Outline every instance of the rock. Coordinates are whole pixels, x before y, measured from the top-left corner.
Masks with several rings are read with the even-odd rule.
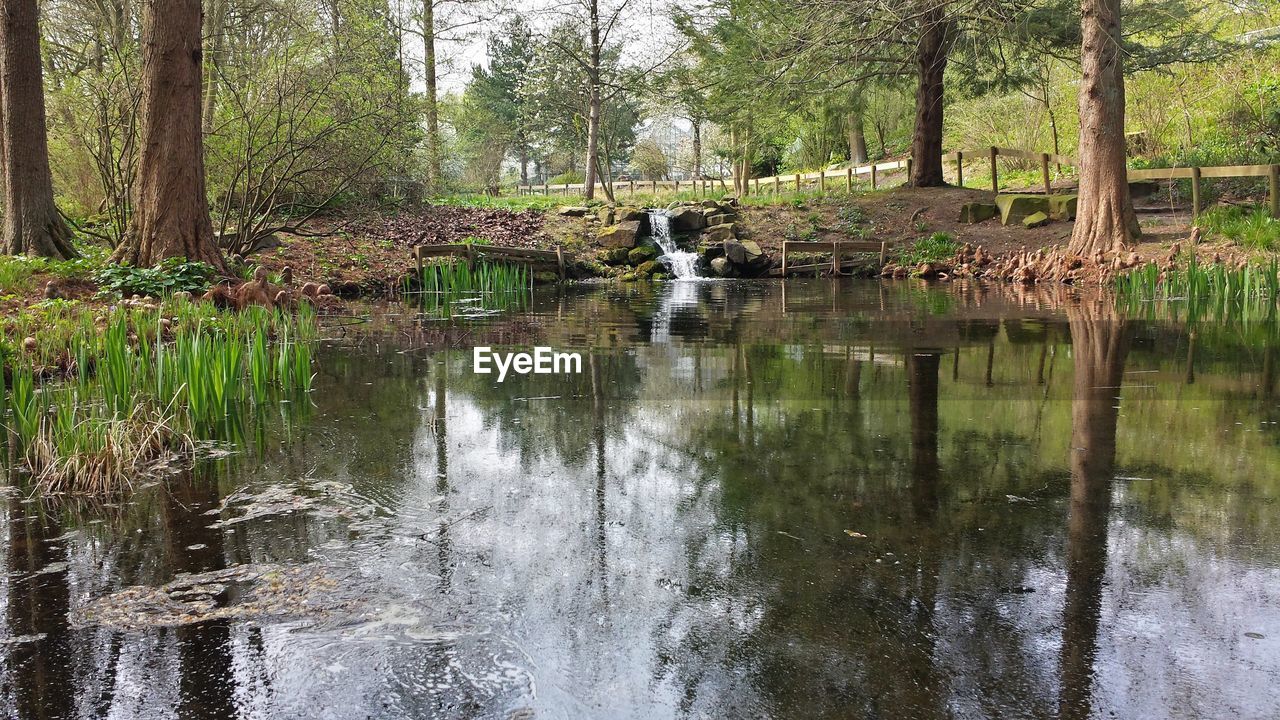
[[[722,205],[727,205],[734,208],[738,207],[739,203],[739,199],[735,196],[725,196],[720,201]]]
[[[606,206],[599,209],[596,216],[601,224],[606,225],[613,225],[615,222],[615,208]]]
[[[745,246],[741,243],[734,241],[728,241],[724,243],[725,257],[732,263],[739,266],[747,264],[747,255]]]
[[[708,199],[701,202],[701,207],[708,209],[717,209],[719,205],[719,201],[711,199]]]
[[[1000,213],[999,209],[996,205],[987,203],[967,203],[962,206],[960,216],[959,222],[969,224],[973,224],[980,223],[995,217]]]
[[[715,214],[706,216],[708,226],[713,226],[725,224],[732,222],[733,216],[722,214]]]
[[[737,208],[737,202],[735,198],[731,203],[728,198],[721,201],[716,205],[716,209],[723,214],[736,217],[738,213]]]
[[[641,231],[641,223],[637,221],[629,221],[602,228],[598,234],[598,242],[603,246],[609,248],[625,248],[629,249],[635,247]]]
[[[704,262],[709,263],[716,258],[724,256],[724,243],[712,243],[699,246],[698,251]]]
[[[623,282],[632,282],[636,280],[636,276],[635,273],[625,273],[619,278]]]
[[[644,221],[647,217],[647,213],[638,208],[628,207],[617,208],[614,217],[614,221],[619,223],[623,222],[638,221]]]
[[[758,243],[750,240],[739,240],[739,244],[744,248],[747,262],[754,265],[764,258],[764,254]]]
[[[703,234],[701,239],[705,242],[720,242],[734,239],[735,235],[735,225],[732,223],[727,223],[708,228]]]
[[[603,263],[610,266],[622,265],[627,263],[630,250],[624,247],[609,248],[600,256]]]
[[[700,230],[707,227],[706,221],[704,216],[700,210],[690,207],[680,207],[670,213],[671,223],[671,228],[673,232],[690,232]]]
[[[658,263],[654,260],[649,260],[636,267],[635,272],[635,276],[638,278],[643,278],[652,275],[659,267]]]
[[[1059,221],[1069,221],[1075,219],[1078,199],[1078,195],[1072,194],[1064,194],[1060,195],[1049,195],[1049,203],[1050,209],[1048,214],[1051,219]]]
[[[681,203],[678,201],[674,201],[666,206],[666,210],[669,212],[673,212],[677,210],[681,207]]]
[[[714,258],[709,264],[713,273],[720,277],[732,277],[735,273],[734,267],[727,257],[722,256]]]
[[[1028,228],[1037,228],[1048,224],[1050,219],[1046,213],[1042,212],[1037,212],[1025,217],[1022,221],[1023,225]]]
[[[1039,212],[1048,215],[1050,209],[1048,196],[1040,195],[1012,194],[1002,194],[996,196],[996,204],[1001,214],[1002,225],[1008,225],[1013,222],[1020,222],[1028,216]]]
[[[562,207],[557,211],[557,215],[565,217],[584,217],[589,213],[589,208],[582,206],[565,206],[567,207]]]
[[[630,250],[627,257],[628,263],[634,266],[637,266],[648,261],[658,258],[658,250],[651,246],[641,246]]]

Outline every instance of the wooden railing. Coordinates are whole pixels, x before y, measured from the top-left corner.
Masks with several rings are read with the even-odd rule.
[[[566,263],[572,260],[572,255],[563,252],[559,245],[552,250],[542,250],[462,243],[453,244],[422,245],[412,248],[412,256],[416,263],[419,277],[424,269],[424,261],[431,258],[449,257],[464,258],[471,264],[483,260],[521,264],[556,270],[563,281],[565,277]]]
[[[834,276],[840,274],[846,253],[859,252],[878,253],[881,267],[886,262],[888,250],[895,244],[891,241],[854,241],[850,240],[840,241],[792,241],[788,240],[783,242],[781,257],[781,276],[786,277],[789,272],[810,269],[816,272],[823,267],[828,267],[828,263],[817,263],[799,266],[789,264],[789,254],[795,252],[803,252],[819,254],[831,253],[830,270]]]
[[[1201,183],[1202,179],[1267,177],[1269,204],[1272,217],[1280,218],[1280,164],[1140,169],[1128,169],[1128,181],[1188,179],[1192,181],[1192,217],[1198,216],[1203,204],[1201,198]],[[779,194],[786,190],[799,192],[811,186],[824,193],[831,182],[844,184],[846,191],[852,192],[854,181],[864,175],[869,176],[871,188],[878,189],[881,173],[904,170],[910,177],[912,158],[908,157],[842,169],[754,178],[748,180],[748,190],[757,195],[768,192]],[[984,149],[956,151],[942,155],[944,163],[954,163],[957,186],[964,187],[965,163],[981,159],[989,165],[991,189],[996,195],[1001,192],[999,158],[1004,157],[1030,161],[1040,164],[1042,190],[1049,195],[1052,191],[1051,165],[1077,167],[1077,159],[1065,155],[992,146]],[[656,193],[661,189],[688,190],[697,195],[708,195],[718,183],[721,189],[728,189],[722,180],[652,181],[614,182],[615,195],[622,190],[634,196],[638,188]],[[517,189],[520,194],[569,194],[575,190],[581,192],[585,190],[585,183],[561,185],[520,185]]]

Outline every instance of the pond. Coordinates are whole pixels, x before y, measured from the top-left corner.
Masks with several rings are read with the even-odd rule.
[[[445,321],[392,305],[372,308],[373,323],[330,321],[309,406],[288,406],[239,452],[175,475],[118,503],[40,503],[13,486],[5,494],[1,707],[12,718],[1045,718],[1280,717],[1280,409],[1276,397],[1276,332],[1264,325],[1125,318],[1110,299],[1077,290],[815,280],[783,283],[693,282],[538,291],[523,311]],[[580,375],[475,375],[471,346],[525,347],[536,343],[583,355]]]

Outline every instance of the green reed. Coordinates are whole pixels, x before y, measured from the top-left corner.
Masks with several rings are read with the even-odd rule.
[[[424,267],[422,279],[422,304],[425,311],[434,314],[452,314],[458,304],[475,302],[474,309],[488,311],[502,311],[526,307],[529,298],[532,280],[531,270],[524,266],[482,261],[472,265],[459,260],[432,264]]]
[[[295,315],[258,307],[239,313],[218,311],[206,304],[177,301],[161,309],[119,308],[103,321],[105,328],[99,333],[94,315],[61,317],[64,327],[51,329],[55,337],[65,338],[67,346],[58,350],[44,345],[4,359],[12,380],[5,396],[7,424],[18,450],[45,489],[107,492],[135,475],[147,463],[171,451],[189,449],[194,440],[227,440],[239,437],[251,408],[298,398],[311,389],[311,343],[317,335],[315,313],[305,306]]]
[[[1201,265],[1192,254],[1185,265],[1163,271],[1154,264],[1145,265],[1117,278],[1116,288],[1121,306],[1136,316],[1162,314],[1195,320],[1203,318],[1224,321],[1251,321],[1274,317],[1280,298],[1280,262],[1275,257],[1265,262],[1251,263],[1239,268],[1227,268],[1221,264]]]

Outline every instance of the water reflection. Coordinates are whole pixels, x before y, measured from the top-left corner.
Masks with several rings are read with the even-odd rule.
[[[441,329],[437,321],[388,320],[386,332],[343,339],[322,350],[311,418],[281,447],[199,469],[114,508],[58,508],[8,499],[2,707],[15,717],[511,718],[516,717],[1142,717],[1276,716],[1280,706],[1269,690],[1280,676],[1280,532],[1275,513],[1280,462],[1271,349],[1250,329],[1200,323],[1193,343],[1185,323],[1126,320],[1106,300],[1053,290],[814,281],[783,286],[766,283],[684,283],[535,297],[530,312]],[[129,630],[77,619],[83,606],[135,586],[158,587],[182,575],[267,564],[336,580],[325,608]],[[473,375],[467,345],[535,342],[584,353],[584,373],[570,377]],[[234,605],[262,589],[230,584],[202,589],[216,603]]]

